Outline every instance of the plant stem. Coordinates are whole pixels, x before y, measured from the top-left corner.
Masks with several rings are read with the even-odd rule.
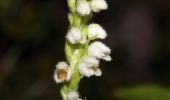
[[[66,97],[69,92],[77,91],[81,77],[82,77],[80,74],[78,66],[81,61],[83,58],[87,53],[87,47],[89,43],[87,40],[87,43],[83,45],[82,44],[78,45],[79,46],[75,48],[77,49],[73,48],[71,49],[75,49],[72,55],[68,55],[66,52],[66,55],[70,63],[70,66],[73,71],[70,81],[68,83],[64,83],[61,89],[61,93],[63,100],[67,100],[67,97]],[[73,45],[71,44],[66,42],[66,47],[71,47],[75,45]],[[67,49],[69,48],[65,48]]]

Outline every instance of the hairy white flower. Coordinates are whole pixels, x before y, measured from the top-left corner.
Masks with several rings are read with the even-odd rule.
[[[88,36],[89,38],[93,38],[96,37],[94,38],[105,39],[107,36],[107,34],[105,30],[98,24],[90,24],[88,27]]]
[[[69,42],[73,44],[81,43],[84,44],[86,42],[86,38],[83,36],[82,35],[80,29],[76,27],[71,27],[71,28],[68,32],[66,37]]]
[[[98,67],[94,66],[89,67],[91,66],[89,66],[85,63],[81,63],[79,67],[79,72],[80,70],[81,75],[88,77],[93,76],[91,75],[101,76],[102,72],[101,71]]]
[[[109,47],[108,47],[104,44],[101,42],[98,41],[91,43],[88,49],[88,54],[82,61],[79,66],[79,72],[84,76],[89,77],[93,75],[100,76],[102,75],[102,73],[100,69],[99,68],[99,61],[100,63],[99,59],[103,59],[107,61],[111,61],[111,59],[110,55],[111,51]]]
[[[96,12],[100,12],[102,10],[106,10],[108,7],[107,2],[104,0],[92,0],[90,4],[91,6],[92,11]]]
[[[111,50],[111,49],[101,42],[97,41],[92,43],[91,43],[88,49],[88,51],[89,55],[93,56],[99,59],[103,59],[107,61],[111,61],[111,56],[110,58]]]
[[[79,0],[77,6],[76,10],[77,10],[78,13],[82,16],[89,15],[91,11],[90,5],[89,2],[88,2],[85,0]]]
[[[80,62],[79,69],[80,73],[84,76],[89,77],[93,75],[100,76],[101,76],[102,73],[101,72],[99,68],[98,69],[99,65],[99,60],[97,58],[90,56],[88,56],[84,58],[82,62],[81,64]]]
[[[71,70],[69,70],[69,67],[67,63],[63,61],[61,62],[59,62],[56,66],[56,68],[54,74],[54,79],[57,83],[61,83],[67,81],[69,81],[71,76]]]
[[[67,100],[83,100],[79,98],[79,96],[78,92],[70,92],[67,96]]]

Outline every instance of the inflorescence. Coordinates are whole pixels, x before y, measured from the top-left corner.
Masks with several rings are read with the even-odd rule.
[[[61,93],[63,100],[82,100],[84,99],[80,99],[78,91],[79,81],[80,83],[81,78],[86,77],[90,78],[89,77],[94,75],[97,76],[101,76],[102,72],[99,67],[100,60],[111,61],[111,49],[99,40],[105,39],[107,36],[107,34],[103,27],[96,23],[93,23],[89,24],[89,22],[93,14],[93,13],[97,13],[108,8],[107,2],[104,0],[68,0],[68,4],[70,12],[68,15],[69,22],[70,24],[69,29],[66,36],[65,52],[67,61],[63,61],[59,62],[58,63],[54,72],[54,79],[58,84],[62,84]]]

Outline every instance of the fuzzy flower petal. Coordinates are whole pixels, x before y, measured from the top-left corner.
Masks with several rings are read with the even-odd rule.
[[[80,73],[84,76],[89,77],[93,75],[100,76],[101,74],[98,69],[100,68],[98,68],[99,66],[99,59],[96,58],[91,56],[88,56],[84,58],[82,62],[81,64],[80,62],[79,69]]]
[[[77,9],[76,9],[78,13],[82,16],[89,15],[91,11],[90,5],[89,2],[88,2],[85,0],[79,0],[77,5]]]
[[[88,49],[89,55],[93,56],[97,58],[107,60],[105,61],[110,61],[111,59],[111,57],[109,56],[111,53],[111,49],[101,42],[97,41],[92,43],[91,43]]]
[[[105,30],[98,24],[90,24],[88,27],[88,37],[90,38],[94,38],[95,37],[101,39],[105,39],[107,36],[107,34]]]
[[[82,36],[80,29],[76,27],[72,27],[68,32],[66,37],[69,42],[73,44],[82,43],[83,45],[86,41],[86,38]]]
[[[106,10],[108,7],[107,2],[104,0],[92,0],[90,4],[91,6],[92,11],[95,12],[100,12],[102,10]]]
[[[87,64],[87,66],[91,66],[98,67],[99,65],[100,60],[99,62],[99,60],[92,56],[88,56],[84,58],[83,62]]]
[[[83,62],[83,64],[82,62],[79,66],[79,70],[81,74],[82,75],[88,77],[92,76],[94,74],[94,70],[91,69],[87,64]]]

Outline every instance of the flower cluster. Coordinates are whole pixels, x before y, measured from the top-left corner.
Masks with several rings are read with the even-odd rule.
[[[104,44],[101,42],[97,41],[92,43],[91,43],[88,49],[88,54],[83,60],[80,64],[79,67],[80,73],[84,76],[85,76],[89,77],[93,75],[100,76],[101,76],[102,73],[100,69],[99,68],[99,63],[100,61],[98,60],[103,59],[107,61],[111,61],[111,57],[109,55],[111,52],[110,48],[108,47]]]
[[[94,23],[88,24],[89,20],[92,16],[92,13],[96,13],[102,11],[100,10],[105,10],[109,7],[108,6],[105,0],[68,0],[68,5],[70,9],[71,12],[68,17],[70,23],[70,27],[67,33],[66,38],[65,53],[66,51],[67,62],[63,61],[59,62],[56,66],[56,68],[54,74],[54,78],[57,83],[63,83],[63,88],[62,86],[61,92],[63,99],[64,100],[81,100],[77,91],[78,85],[79,82],[82,77],[89,77],[94,75],[97,76],[101,76],[102,72],[99,67],[100,60],[102,59],[106,61],[111,61],[111,49],[101,42],[99,40],[107,38],[107,34],[103,27],[96,23]]]

